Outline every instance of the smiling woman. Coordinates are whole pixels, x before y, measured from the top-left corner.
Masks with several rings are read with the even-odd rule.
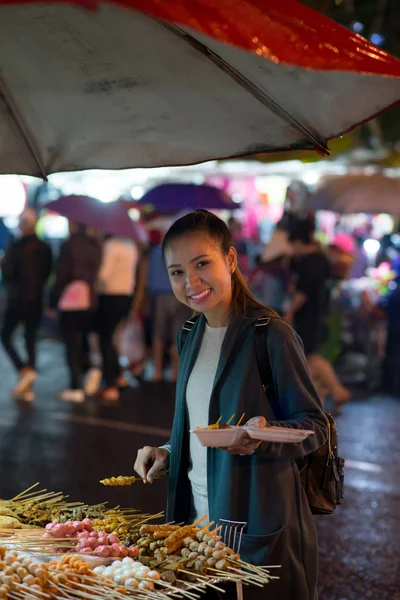
[[[196,311],[205,314],[208,324],[212,327],[228,325],[231,308],[237,314],[250,307],[264,309],[265,307],[254,299],[245,283],[238,267],[237,255],[230,232],[224,222],[206,210],[199,210],[183,217],[174,223],[168,231],[163,242],[163,252],[173,291],[179,301]]]
[[[210,520],[217,522],[221,519],[248,523],[242,538],[241,555],[250,562],[261,565],[281,565],[280,580],[268,592],[269,600],[316,600],[318,552],[316,532],[307,499],[303,490],[295,460],[316,450],[326,440],[326,422],[319,398],[311,381],[300,340],[294,331],[271,310],[257,302],[250,293],[240,273],[230,231],[224,222],[208,211],[200,210],[183,217],[173,224],[164,238],[163,253],[173,291],[177,299],[197,313],[199,317],[184,340],[182,327],[178,335],[179,364],[174,422],[171,441],[162,448],[146,447],[138,451],[135,470],[150,482],[163,470],[169,470],[167,521],[193,522],[207,514]],[[217,422],[218,417],[244,413],[249,419],[232,446],[225,448],[204,447],[190,430]],[[269,402],[262,385],[255,355],[255,327],[266,316],[268,324],[265,340],[270,363],[275,402]],[[267,424],[290,429],[313,430],[314,435],[298,443],[261,442],[250,437],[248,427],[264,428]]]

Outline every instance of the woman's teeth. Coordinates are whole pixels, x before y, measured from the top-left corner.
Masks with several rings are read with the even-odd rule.
[[[205,290],[199,294],[190,296],[191,299],[195,301],[201,300],[202,299],[208,295],[210,293],[211,289],[210,288],[206,290]]]

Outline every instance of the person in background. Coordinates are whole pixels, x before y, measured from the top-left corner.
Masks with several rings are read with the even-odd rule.
[[[285,321],[293,326],[303,341],[304,349],[312,376],[320,382],[325,390],[329,392],[336,406],[350,399],[350,391],[341,384],[329,362],[317,352],[322,339],[324,321],[328,307],[329,291],[330,267],[328,259],[315,239],[313,230],[307,222],[300,223],[293,228],[289,236],[294,258],[292,262],[292,267],[295,278],[295,290],[290,303],[286,310],[284,317]]]
[[[35,229],[37,218],[36,212],[30,208],[26,208],[19,217],[19,229],[21,233],[21,237],[12,242],[5,254],[2,263],[2,274],[7,290],[7,303],[1,339],[4,348],[18,372],[18,381],[12,392],[14,398],[29,401],[34,400],[34,394],[32,386],[37,376],[36,369],[36,346],[38,329],[41,322],[43,311],[43,299],[46,283],[50,274],[52,258],[50,247],[36,236]],[[24,323],[24,333],[27,356],[27,362],[22,359],[12,342],[12,336],[19,323]]]
[[[148,269],[147,288],[151,298],[153,320],[152,343],[152,350],[154,370],[153,381],[161,381],[163,377],[164,359],[166,351],[170,354],[171,365],[171,380],[176,382],[179,359],[176,343],[176,337],[178,329],[191,316],[191,311],[186,307],[177,301],[172,291],[168,275],[166,270],[162,253],[162,237],[161,232],[151,231],[152,244],[148,256]]]
[[[70,386],[59,394],[60,399],[69,402],[81,403],[85,400],[84,381],[84,375],[90,371],[90,360],[84,344],[84,337],[88,330],[97,301],[95,286],[101,261],[102,251],[100,242],[87,234],[86,226],[69,221],[70,237],[62,244],[56,271],[56,280],[51,294],[50,305],[52,310],[59,309],[59,322],[65,345],[67,362],[70,373]]]
[[[287,298],[289,286],[291,278],[289,268],[288,258],[291,254],[291,249],[288,239],[288,233],[278,226],[272,234],[270,242],[265,245],[262,255],[259,257],[257,266],[250,275],[249,280],[249,287],[256,300],[271,308],[280,315],[283,314],[285,302]]]
[[[382,389],[387,392],[400,395],[400,373],[399,369],[400,361],[400,276],[398,275],[393,282],[393,286],[388,295],[382,297],[376,310],[377,315],[386,318],[387,326],[387,334],[385,352],[382,368]]]
[[[115,344],[114,335],[119,324],[129,315],[136,283],[136,276],[139,254],[138,248],[133,240],[116,236],[107,236],[103,248],[103,256],[101,266],[98,275],[97,288],[99,293],[97,317],[97,323],[102,359],[102,368],[105,387],[99,392],[98,396],[107,401],[119,401],[119,385],[125,386],[120,367],[118,351]]]

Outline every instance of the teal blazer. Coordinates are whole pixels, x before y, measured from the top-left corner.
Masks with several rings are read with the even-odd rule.
[[[301,443],[287,444],[264,442],[253,455],[246,456],[232,455],[221,449],[207,448],[207,467],[209,518],[217,523],[219,519],[248,522],[246,533],[242,536],[241,553],[244,559],[258,565],[282,565],[278,573],[281,579],[271,584],[265,592],[269,600],[316,600],[318,553],[316,532],[306,496],[301,485],[295,460],[312,452],[326,441],[327,433],[326,421],[320,400],[311,379],[300,339],[291,327],[278,318],[272,318],[268,326],[266,341],[273,377],[274,394],[277,401],[272,407],[263,389],[256,361],[254,337],[256,319],[269,314],[267,309],[251,309],[245,317],[232,317],[222,347],[210,401],[209,423],[215,423],[222,414],[227,420],[233,413],[240,415],[246,412],[246,419],[262,415],[271,424],[283,427],[311,429],[316,433]],[[177,385],[175,411],[171,441],[167,511],[167,521],[186,522],[190,519],[191,491],[188,477],[189,459],[189,435],[186,402],[186,387],[200,348],[205,327],[205,317],[201,315],[182,347],[181,332],[178,336],[178,346],[181,356]]]

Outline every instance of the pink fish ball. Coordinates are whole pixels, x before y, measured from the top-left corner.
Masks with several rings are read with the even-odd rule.
[[[65,524],[57,523],[59,524],[56,524],[52,531],[54,537],[59,538],[65,538],[67,533],[67,530]]]
[[[56,522],[51,522],[47,524],[45,528],[47,530],[52,530],[56,524]]]
[[[107,535],[104,535],[100,536],[100,534],[98,539],[99,545],[108,545],[108,540]]]
[[[51,532],[50,531],[46,531],[43,535],[43,537],[48,538],[52,538],[53,536]]]
[[[88,545],[89,546],[93,549],[97,548],[98,545],[100,545],[97,537],[89,537],[87,541]]]
[[[84,524],[84,528],[88,531],[92,531],[93,529],[93,527],[92,520],[88,518],[84,518],[82,522]]]
[[[110,548],[111,552],[110,553],[111,556],[115,557],[119,557],[120,555],[120,545],[117,543],[113,543]]]
[[[114,534],[109,534],[108,536],[108,540],[110,545],[116,543],[120,544],[119,543],[119,538]]]
[[[70,536],[75,536],[76,534],[76,530],[74,524],[70,522],[65,524],[66,526],[67,535]]]
[[[92,553],[92,548],[88,547],[86,547],[82,549],[81,552],[84,553]]]
[[[81,548],[90,547],[91,547],[89,542],[89,538],[83,538],[79,540],[78,544],[79,544]]]
[[[76,531],[79,532],[83,531],[85,527],[82,521],[76,520],[72,522],[72,523]]]
[[[109,557],[111,548],[109,546],[103,545],[99,545],[96,549],[96,553],[98,556],[105,557]]]
[[[85,530],[80,532],[79,532],[77,536],[79,540],[80,539],[84,539],[89,537],[89,532]]]
[[[120,550],[119,554],[121,558],[123,558],[127,557],[129,552],[127,547],[125,546],[120,546]]]

